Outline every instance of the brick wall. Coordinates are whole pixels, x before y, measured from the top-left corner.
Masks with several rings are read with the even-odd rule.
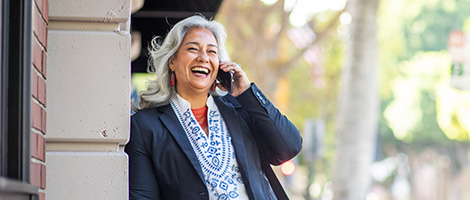
[[[46,178],[45,142],[46,126],[46,114],[47,110],[46,93],[47,78],[46,76],[47,44],[48,9],[48,0],[34,0],[32,19],[33,32],[32,39],[32,61],[33,65],[31,73],[31,91],[32,95],[31,108],[31,123],[32,127],[31,132],[31,183],[39,187],[40,197],[41,200],[45,200]]]

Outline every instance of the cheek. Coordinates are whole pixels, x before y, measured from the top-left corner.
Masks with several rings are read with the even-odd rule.
[[[214,65],[218,67],[220,62],[219,58],[216,56],[211,59],[211,60]]]
[[[218,59],[214,59],[216,60],[213,60],[212,66],[213,65],[215,71],[219,71],[218,70],[220,66],[220,63]]]
[[[175,65],[174,67],[176,71],[180,71],[180,73],[184,73],[188,67],[188,63],[189,63],[191,59],[186,56],[185,57],[184,55],[179,57],[180,59],[176,61],[175,60]]]

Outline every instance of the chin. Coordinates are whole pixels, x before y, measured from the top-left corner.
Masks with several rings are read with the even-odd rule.
[[[212,82],[211,84],[205,83],[195,83],[193,86],[193,87],[201,90],[206,90],[204,89],[210,90],[211,86],[212,86]]]
[[[194,86],[193,88],[200,91],[207,91],[205,90],[209,91],[211,87],[211,85],[209,86],[202,86],[198,85],[200,86]]]

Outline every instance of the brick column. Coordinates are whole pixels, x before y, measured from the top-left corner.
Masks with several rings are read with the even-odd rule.
[[[48,0],[34,0],[32,19],[33,32],[32,39],[32,61],[33,65],[31,73],[31,91],[32,95],[31,108],[31,123],[32,127],[31,132],[31,175],[31,183],[39,187],[41,200],[45,200],[46,178],[45,141],[46,127],[46,113],[47,109],[46,96],[46,79],[47,41],[48,9]]]

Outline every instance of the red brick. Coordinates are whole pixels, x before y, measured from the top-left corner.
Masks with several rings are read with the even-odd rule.
[[[42,20],[41,21],[40,15],[37,9],[33,9],[32,17],[33,29],[34,36],[35,34],[38,39],[39,39],[38,35],[39,29],[40,29],[39,24]]]
[[[43,0],[43,12],[44,10],[43,15],[43,17],[48,25],[49,6],[48,0]]]
[[[47,43],[47,28],[45,23],[46,22],[41,19],[43,18],[41,18],[39,23],[38,38],[43,47],[46,47]]]
[[[46,23],[44,21],[44,31],[43,29],[44,33],[44,40],[43,47],[47,53],[47,49],[48,33],[48,28]]]
[[[32,162],[30,168],[30,180],[31,184],[35,185],[36,186],[41,187],[41,182],[42,175],[41,173],[42,169],[41,164],[36,163]]]
[[[30,180],[31,184],[32,184],[41,188],[41,189],[45,189],[46,187],[46,166],[42,164],[31,162],[30,171]]]
[[[46,167],[45,165],[41,165],[41,188],[44,189],[46,188]]]
[[[42,54],[42,75],[43,75],[45,79],[47,79],[46,75],[47,61],[47,56],[46,52],[43,51]]]
[[[45,141],[44,137],[40,134],[36,134],[37,136],[37,156],[36,158],[44,162],[45,162]]]
[[[31,70],[31,92],[33,97],[37,99],[38,97],[38,85],[37,78],[38,80],[37,73],[34,71],[36,70]]]
[[[47,43],[46,44],[47,37],[46,39],[47,34],[47,30],[46,23],[42,18],[42,16],[37,9],[34,9],[33,12],[33,31],[39,41],[43,47],[46,47]]]
[[[36,6],[40,13],[44,13],[43,10],[44,7],[43,2],[42,0],[36,0],[34,1],[36,5]]]
[[[40,130],[41,130],[42,123],[41,120],[41,114],[42,114],[41,110],[42,108],[36,103],[32,101],[31,104],[31,113],[32,123],[32,127],[37,129]]]
[[[45,193],[39,193],[40,199],[41,200],[45,200]]]
[[[42,126],[41,130],[43,134],[46,134],[46,130],[47,118],[46,112],[43,108],[42,110],[41,117],[41,128]]]
[[[38,134],[33,132],[31,134],[31,153],[32,157],[42,161],[45,162],[45,140],[42,134]]]
[[[37,158],[39,157],[38,154],[38,135],[36,133],[32,132],[31,133],[31,148],[30,146],[31,150],[31,155],[33,158]]]
[[[43,57],[43,53],[39,45],[36,41],[33,41],[33,47],[32,52],[33,50],[33,58],[32,62],[36,69],[40,72],[42,71],[43,61],[42,62]]]
[[[45,106],[46,106],[46,85],[45,81],[42,77],[38,77],[37,82],[38,80],[38,98],[39,102]]]

